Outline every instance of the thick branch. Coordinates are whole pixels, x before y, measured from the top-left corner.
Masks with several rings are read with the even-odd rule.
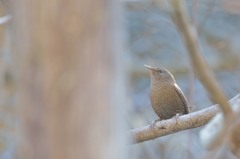
[[[159,137],[164,136],[180,131],[193,128],[199,127],[205,124],[213,117],[214,117],[219,110],[217,105],[215,105],[208,108],[195,112],[185,115],[179,117],[166,120],[163,120],[156,123],[155,127],[151,127],[151,125],[146,126],[132,130],[130,132],[133,139],[133,143],[138,143],[143,142],[148,140],[152,140]]]
[[[155,128],[151,127],[151,125],[146,126],[132,130],[131,130],[130,134],[133,139],[133,143],[138,143],[143,142],[148,140],[152,140],[159,137],[164,136],[180,131],[194,128],[199,127],[206,124],[211,118],[215,116],[218,111],[219,113],[219,109],[218,105],[215,105],[208,108],[195,112],[175,118],[164,120],[157,122]],[[239,111],[240,103],[239,105],[240,99],[240,94],[239,94],[233,98],[229,101],[233,106],[236,105],[238,106],[236,109],[236,106],[232,108],[235,111]]]

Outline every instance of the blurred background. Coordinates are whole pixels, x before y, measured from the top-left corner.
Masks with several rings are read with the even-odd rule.
[[[178,84],[187,97],[189,104],[193,107],[192,111],[196,111],[213,105],[209,99],[205,90],[201,84],[194,75],[192,68],[187,55],[186,50],[179,33],[171,19],[169,12],[167,1],[161,1],[160,5],[153,0],[122,0],[125,37],[124,61],[127,65],[128,77],[128,85],[127,90],[130,105],[126,117],[129,130],[150,124],[157,118],[151,107],[149,98],[150,78],[149,70],[144,67],[145,64],[168,69],[175,77]],[[197,29],[199,36],[199,40],[202,52],[209,65],[213,70],[221,86],[229,99],[240,93],[240,0],[224,0],[220,1],[212,0],[188,0],[186,5],[191,16],[191,20]],[[8,159],[15,158],[15,146],[16,142],[14,137],[16,134],[15,127],[18,121],[15,115],[16,111],[14,106],[15,98],[12,75],[12,59],[9,47],[9,40],[11,37],[7,22],[0,24],[0,129],[0,159]],[[180,132],[153,140],[138,144],[132,145],[128,147],[129,158],[146,159],[195,159],[206,158],[208,154],[201,144],[199,138],[199,132],[200,128]],[[0,4],[0,18],[9,15],[8,4],[3,0]],[[237,158],[227,152],[222,154],[222,158]]]
[[[207,93],[198,79],[194,76],[191,64],[189,62],[185,47],[179,33],[171,19],[166,1],[161,1],[160,7],[155,1],[140,0],[134,1],[127,1],[124,6],[125,10],[127,37],[127,57],[129,65],[130,79],[129,90],[131,97],[131,108],[128,117],[128,122],[131,128],[137,128],[149,124],[154,120],[158,118],[154,113],[151,107],[149,98],[150,78],[149,70],[144,67],[144,64],[166,68],[172,72],[177,82],[187,97],[189,104],[193,107],[192,111],[196,111],[213,105],[208,97]],[[240,93],[240,11],[240,1],[236,0],[225,0],[221,1],[211,0],[188,0],[186,5],[191,16],[191,20],[197,29],[199,36],[200,45],[204,56],[226,94],[229,99]],[[202,146],[199,139],[199,132],[202,127],[199,128],[180,132],[153,140],[131,146],[130,153],[137,158],[144,159],[148,158],[155,159],[178,159],[207,158],[207,153]],[[236,158],[227,152],[222,155],[222,158]]]

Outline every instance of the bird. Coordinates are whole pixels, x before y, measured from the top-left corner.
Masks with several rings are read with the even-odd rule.
[[[158,120],[164,120],[172,118],[175,116],[179,116],[181,115],[188,114],[189,112],[189,107],[185,96],[180,88],[177,84],[175,80],[173,75],[167,70],[163,68],[159,68],[150,66],[148,65],[143,65],[146,67],[150,70],[151,81],[150,90],[150,99],[152,108],[159,118]],[[155,120],[154,123],[156,122]]]

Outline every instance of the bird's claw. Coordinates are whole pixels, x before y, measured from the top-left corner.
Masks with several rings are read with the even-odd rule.
[[[160,121],[161,121],[161,119],[157,119],[151,122],[153,123],[150,125],[150,128],[155,129],[157,128],[156,125],[157,122]]]
[[[177,121],[180,116],[180,114],[178,113],[174,116],[173,117],[176,121],[177,123]]]

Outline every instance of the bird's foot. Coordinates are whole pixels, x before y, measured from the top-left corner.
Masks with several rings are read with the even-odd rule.
[[[161,121],[161,119],[157,119],[151,122],[153,123],[150,125],[150,128],[154,129],[158,128],[156,126],[156,122]]]
[[[179,116],[180,118],[180,114],[178,112],[174,117],[173,115],[173,120],[174,118],[177,123]]]

